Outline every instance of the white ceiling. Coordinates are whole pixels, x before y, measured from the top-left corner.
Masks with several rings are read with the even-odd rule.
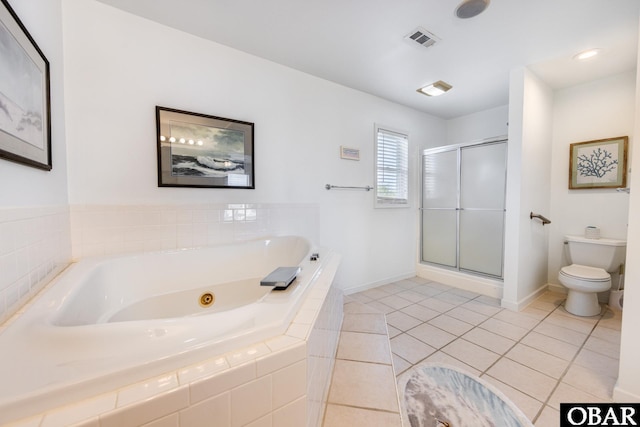
[[[462,21],[453,13],[461,0],[99,0],[104,3],[158,22],[337,83],[375,95],[447,119],[498,106],[508,104],[509,71],[515,67],[527,66],[553,88],[557,89],[634,69],[636,64],[640,0],[493,0],[484,14]],[[442,40],[430,48],[412,45],[403,38],[420,25]],[[415,92],[420,86],[442,79],[452,85],[452,90],[440,97],[430,98]],[[600,57],[580,63],[571,57],[578,52],[593,47],[603,49]]]

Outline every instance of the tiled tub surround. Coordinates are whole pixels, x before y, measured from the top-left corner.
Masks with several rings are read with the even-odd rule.
[[[287,204],[283,203],[259,204],[211,204],[141,205],[71,205],[71,234],[73,245],[73,258],[79,258],[87,256],[138,253],[217,245],[253,239],[268,235],[297,235],[306,237],[312,241],[317,242],[319,207],[315,204]]]
[[[20,426],[67,426],[71,425],[90,426],[200,426],[288,426],[315,425],[309,417],[323,413],[319,397],[324,395],[331,372],[331,358],[334,354],[342,315],[342,295],[331,286],[340,258],[334,254],[326,263],[285,334],[221,355],[215,355],[199,363],[193,364],[162,375],[97,396],[81,400],[15,423]]]
[[[66,205],[24,208],[0,209],[0,324],[12,315],[61,271],[71,261],[71,250],[69,209]]]

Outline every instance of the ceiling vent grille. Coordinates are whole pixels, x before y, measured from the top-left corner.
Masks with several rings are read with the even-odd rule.
[[[405,40],[406,40],[412,43],[416,43],[424,47],[429,47],[433,45],[440,40],[436,36],[420,26],[414,30],[405,36]]]

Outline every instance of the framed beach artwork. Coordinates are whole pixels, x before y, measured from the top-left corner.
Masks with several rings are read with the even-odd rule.
[[[254,162],[254,127],[253,123],[156,106],[158,169],[158,187],[197,187],[251,189],[255,189]]]
[[[6,0],[1,0],[0,9],[0,158],[45,170],[52,170],[50,113],[50,87],[49,64],[46,58]]]
[[[618,137],[570,144],[569,189],[619,188],[626,187],[628,136]]]

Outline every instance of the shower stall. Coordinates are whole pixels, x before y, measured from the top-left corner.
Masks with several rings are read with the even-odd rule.
[[[475,143],[447,146],[424,150],[422,158],[421,253],[421,262],[473,274],[499,279],[503,279],[505,206],[507,151],[507,139],[499,138]]]

